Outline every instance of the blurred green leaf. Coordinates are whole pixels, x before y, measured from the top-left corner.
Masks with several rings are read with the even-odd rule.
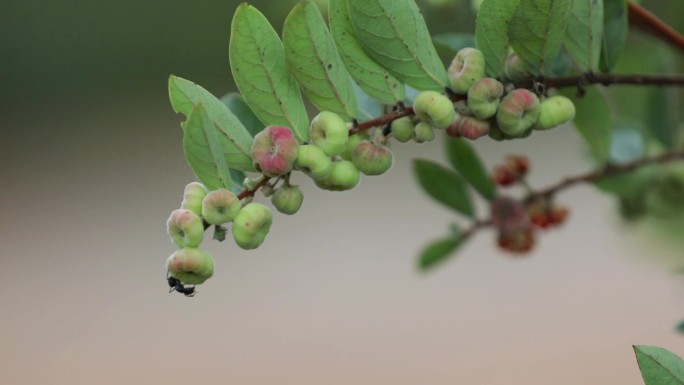
[[[366,94],[383,103],[391,105],[403,100],[405,96],[404,85],[368,55],[357,38],[347,9],[346,0],[330,0],[329,5],[329,20],[331,33],[336,43],[341,57],[347,69],[356,82]]]
[[[220,99],[240,121],[251,135],[254,136],[263,130],[264,125],[257,117],[252,110],[247,104],[239,93],[235,92],[232,92],[225,95]]]
[[[590,71],[594,72],[598,70],[599,63],[603,39],[604,17],[603,0],[575,0],[572,5],[565,37],[565,45],[568,51],[575,61],[581,71]]]
[[[231,69],[236,84],[246,102],[252,109],[255,115],[266,125],[280,125],[290,127],[299,141],[304,143],[309,137],[309,120],[296,81],[288,71],[282,44],[277,34],[263,14],[251,5],[244,3],[237,8],[232,21],[229,50]]]
[[[677,325],[677,326],[675,330],[680,333],[684,334],[684,320]]]
[[[414,162],[414,172],[421,186],[427,194],[439,202],[469,217],[474,217],[474,210],[466,186],[465,182],[461,176],[455,172],[432,161],[416,159]]]
[[[353,24],[356,35],[370,57],[383,66],[401,81],[417,89],[442,91],[448,84],[446,71],[434,47],[431,43],[430,35],[419,9],[413,0],[378,0],[374,1],[360,0],[346,0],[350,18]]]
[[[645,385],[684,385],[684,361],[679,357],[673,353],[665,349],[653,346],[633,346],[637,360]]]
[[[477,48],[482,51],[485,59],[486,67],[486,74],[491,77],[499,78],[503,77],[506,59],[509,53],[509,24],[520,1],[521,0],[484,0],[481,4],[477,13],[476,28],[476,32]]]
[[[183,125],[184,129],[183,146],[186,159],[198,179],[210,190],[215,190],[221,188],[231,189],[231,175],[226,156],[226,151],[230,146],[228,139],[220,134],[203,105],[199,103],[191,112]]]
[[[617,62],[621,54],[627,39],[628,29],[628,0],[604,0],[604,33],[601,50],[600,67],[601,71],[606,72],[610,72]]]
[[[420,270],[425,271],[429,270],[442,263],[454,255],[457,248],[461,246],[462,242],[462,237],[454,235],[450,237],[434,241],[425,247],[424,248],[421,253],[418,262],[418,266]]]
[[[492,201],[496,196],[496,188],[490,176],[473,147],[466,141],[462,139],[451,139],[446,141],[447,153],[448,158],[455,170],[459,172],[485,199]]]
[[[544,75],[548,73],[552,64],[558,55],[561,49],[572,4],[572,0],[521,0],[509,24],[509,36],[510,44],[521,59],[528,71],[535,75]]]
[[[436,49],[436,50],[443,62],[450,64],[458,52],[460,50],[467,47],[471,47],[475,48],[477,45],[474,34],[458,33],[444,33],[432,37],[432,41]]]
[[[226,148],[226,155],[229,167],[245,171],[254,171],[250,152],[253,138],[235,115],[230,110],[227,106],[209,92],[200,86],[187,80],[172,75],[169,79],[169,94],[172,106],[175,112],[188,116],[197,104],[202,104],[208,115],[220,132],[222,137],[228,139],[230,144]]]
[[[285,47],[285,56],[290,71],[297,80],[307,98],[320,110],[334,112],[349,121],[356,118],[358,108],[355,94],[349,74],[346,70],[334,42],[316,5],[309,1],[305,1],[296,5],[286,18],[283,29],[283,43]]]
[[[602,163],[608,161],[610,152],[613,124],[613,120],[609,106],[605,97],[600,91],[595,88],[588,88],[584,97],[578,97],[575,93],[575,89],[566,89],[561,92],[575,103],[576,113],[574,120],[574,125],[580,133],[591,150],[592,154]]]
[[[647,98],[647,115],[645,121],[648,132],[665,147],[669,149],[673,149],[677,147],[678,143],[677,139],[679,126],[679,94],[676,89],[669,87],[656,87],[643,93],[648,93]]]

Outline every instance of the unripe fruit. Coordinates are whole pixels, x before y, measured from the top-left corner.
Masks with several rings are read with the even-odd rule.
[[[258,203],[250,203],[243,207],[234,220],[232,232],[236,244],[240,247],[247,250],[254,249],[260,246],[263,242],[270,229],[272,222],[272,212],[268,207]]]
[[[465,116],[459,119],[458,128],[460,135],[466,138],[473,140],[488,134],[490,130],[490,123],[484,120],[480,120],[470,116]]]
[[[398,141],[404,143],[408,142],[413,137],[414,125],[412,118],[408,116],[407,116],[394,120],[391,124],[391,131],[394,138]]]
[[[166,266],[169,275],[179,280],[184,284],[189,284],[194,285],[201,284],[213,275],[214,271],[214,260],[208,253],[201,249],[190,247],[185,247],[175,252],[167,259]]]
[[[204,186],[200,183],[196,182],[193,182],[186,185],[184,192],[183,200],[181,204],[181,208],[189,210],[193,212],[198,215],[201,215],[202,200],[206,196],[207,192]]]
[[[431,124],[421,121],[415,125],[414,129],[413,138],[417,143],[421,143],[434,140],[435,137],[434,130]]]
[[[207,223],[214,225],[219,225],[230,222],[232,221],[241,209],[241,204],[236,194],[226,189],[220,189],[209,192],[202,201],[202,216]]]
[[[202,220],[199,216],[190,210],[182,209],[177,209],[172,212],[167,221],[167,232],[171,238],[172,242],[179,247],[196,247],[200,245],[204,236],[204,228]]]
[[[358,144],[353,153],[351,161],[360,172],[366,175],[380,175],[385,173],[391,168],[393,161],[393,157],[392,153],[388,147],[383,145],[377,145],[368,140],[364,140]]]
[[[497,114],[497,122],[500,129],[504,134],[515,136],[520,136],[526,133],[536,122],[539,116],[540,110],[540,103],[538,97],[533,93],[525,89],[516,89],[504,97],[499,106]]]
[[[351,155],[353,151],[360,142],[369,138],[368,131],[362,131],[350,136],[349,137],[347,143],[343,152],[339,155],[342,159],[347,160],[351,160]]]
[[[301,189],[297,186],[286,185],[281,187],[275,191],[271,198],[271,202],[276,209],[283,214],[292,215],[296,213],[301,207],[304,198]]]
[[[315,181],[315,184],[322,189],[332,191],[344,191],[352,189],[357,186],[360,180],[360,175],[359,171],[352,162],[343,160],[333,162],[332,170],[328,178]]]
[[[559,95],[557,96],[553,96],[540,103],[540,114],[534,128],[538,130],[543,130],[553,128],[570,121],[575,117],[575,107],[573,103],[569,98]]]
[[[475,117],[482,120],[487,119],[495,115],[497,111],[501,97],[502,97],[504,90],[502,83],[492,78],[482,78],[473,84],[468,91],[467,102],[468,107]]]
[[[517,54],[511,54],[507,59],[505,65],[505,73],[506,77],[512,81],[519,81],[527,79],[532,75],[525,68],[524,64],[520,58]]]
[[[439,129],[446,129],[454,120],[456,113],[453,104],[449,98],[435,91],[422,91],[416,98],[413,105],[414,111],[420,120],[426,122]]]
[[[298,144],[292,132],[289,128],[282,126],[268,126],[254,137],[254,141],[251,150],[251,155],[255,168],[260,172],[267,176],[272,177],[283,175],[291,171],[297,157],[298,148]]]
[[[299,146],[298,155],[295,165],[295,168],[303,172],[313,179],[316,180],[324,179],[329,175],[332,168],[332,163],[329,156],[324,153],[322,149],[314,145],[308,144],[310,145],[303,145]]]
[[[448,74],[451,84],[451,89],[458,94],[466,94],[473,83],[484,77],[485,71],[485,61],[482,52],[477,49],[468,47],[460,50],[452,62],[448,69]]]
[[[349,137],[347,125],[340,116],[332,112],[326,111],[322,111],[312,120],[311,127],[310,136],[312,143],[321,148],[328,156],[336,156],[343,152]]]

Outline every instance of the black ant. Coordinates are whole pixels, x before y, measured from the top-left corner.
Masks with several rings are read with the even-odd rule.
[[[171,276],[167,276],[168,284],[170,288],[169,293],[175,291],[183,294],[187,297],[192,297],[196,294],[195,287],[187,287],[183,285],[181,281]]]

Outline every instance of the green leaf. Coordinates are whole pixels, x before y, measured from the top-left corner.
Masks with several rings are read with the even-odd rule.
[[[574,0],[567,27],[565,39],[565,45],[571,56],[575,59],[576,63],[581,71],[590,71],[594,72],[598,70],[603,39],[604,15],[603,0]]]
[[[441,59],[448,64],[451,62],[458,52],[460,50],[467,47],[471,47],[475,48],[477,46],[474,35],[462,33],[444,33],[432,37],[432,41]]]
[[[509,53],[509,37],[508,32],[509,24],[520,1],[521,0],[484,0],[480,6],[477,16],[476,23],[476,32],[477,48],[482,51],[485,59],[486,73],[488,76],[501,78],[504,73],[506,59]]]
[[[252,110],[247,104],[239,93],[235,92],[232,92],[225,95],[220,99],[240,121],[252,136],[254,136],[263,130],[265,126],[256,116]]]
[[[183,125],[184,129],[183,146],[186,159],[198,179],[210,190],[215,190],[221,188],[231,189],[231,176],[226,155],[226,149],[231,145],[226,137],[221,135],[201,102],[190,113],[187,120]]]
[[[353,24],[356,35],[370,57],[383,66],[401,81],[417,89],[442,91],[448,84],[446,71],[434,47],[431,43],[429,31],[417,6],[413,0],[346,0],[350,18]]]
[[[466,141],[462,139],[452,139],[446,141],[447,151],[448,158],[455,170],[459,172],[483,197],[491,201],[496,197],[496,188],[490,176],[479,157],[472,146]]]
[[[232,169],[230,169],[231,178],[232,182],[232,191],[236,194],[238,194],[242,192],[244,188],[243,183],[246,177],[245,173],[243,171]]]
[[[604,33],[601,50],[600,67],[601,71],[610,72],[618,61],[626,42],[629,27],[628,22],[628,0],[604,0]]]
[[[295,80],[288,71],[282,44],[276,32],[265,17],[254,6],[244,3],[237,8],[232,22],[229,51],[231,69],[236,85],[256,116],[266,125],[280,125],[290,127],[300,142],[308,141],[309,135],[309,121],[299,89]]]
[[[679,357],[673,353],[665,349],[653,346],[633,346],[637,360],[645,385],[684,385],[684,361]]]
[[[426,193],[439,202],[467,216],[474,217],[474,210],[463,178],[455,172],[449,169],[431,161],[418,159],[414,161],[414,172],[420,184]]]
[[[645,122],[648,132],[665,147],[671,149],[676,148],[679,144],[677,139],[679,134],[679,119],[680,101],[679,94],[676,89],[665,87],[656,87],[643,93],[648,93],[646,105],[647,111]]]
[[[359,108],[359,117],[363,119],[372,119],[379,116],[383,114],[384,108],[382,104],[378,101],[367,94],[356,84],[353,84],[354,88],[358,102]]]
[[[543,75],[547,74],[560,51],[565,35],[565,31],[573,0],[521,0],[510,22],[509,31],[510,44],[521,59],[527,70],[534,75]]]
[[[346,70],[332,38],[316,5],[309,1],[305,1],[296,5],[285,19],[283,34],[283,43],[285,47],[285,57],[290,71],[297,80],[307,98],[320,110],[335,112],[346,120],[351,120],[357,117],[357,102],[349,74]]]
[[[330,30],[339,51],[341,57],[347,69],[352,77],[365,93],[383,103],[391,105],[403,100],[405,96],[404,85],[368,55],[357,38],[349,15],[345,0],[330,0],[329,5],[329,16]]]
[[[418,266],[420,270],[425,271],[429,270],[442,263],[454,255],[457,248],[461,246],[463,238],[455,235],[450,237],[437,240],[432,242],[423,249],[418,260]]]
[[[227,106],[205,89],[194,83],[179,77],[171,76],[169,80],[169,93],[172,106],[175,112],[181,113],[187,117],[197,104],[203,104],[205,110],[223,137],[227,139],[229,143],[226,148],[226,153],[228,164],[231,168],[247,171],[254,171],[250,152],[253,138],[235,115],[230,110]]]
[[[591,150],[592,153],[599,161],[604,162],[608,160],[610,155],[611,141],[613,125],[613,121],[610,109],[605,96],[595,88],[588,88],[584,97],[580,98],[574,94],[574,89],[567,89],[560,92],[574,101],[576,109],[576,114],[574,120],[574,125],[580,133]]]
[[[676,326],[675,330],[679,333],[684,334],[684,321],[682,321]]]

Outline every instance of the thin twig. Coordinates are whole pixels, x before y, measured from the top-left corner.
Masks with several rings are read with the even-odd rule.
[[[675,30],[652,13],[644,8],[634,3],[630,2],[628,4],[628,15],[630,24],[676,47],[682,51],[684,51],[684,36]]]

